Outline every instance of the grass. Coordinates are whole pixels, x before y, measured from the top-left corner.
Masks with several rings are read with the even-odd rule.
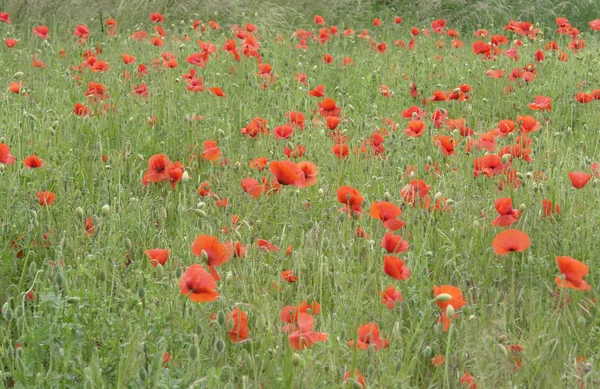
[[[374,41],[389,44],[385,55],[371,49],[368,40],[339,35],[323,45],[310,39],[308,50],[295,50],[294,27],[249,15],[243,21],[259,21],[260,55],[279,77],[264,91],[255,58],[236,61],[220,48],[232,35],[227,24],[199,35],[187,24],[166,22],[167,37],[161,49],[132,39],[124,26],[113,39],[90,22],[90,38],[82,45],[71,35],[72,25],[51,24],[50,40],[40,39],[22,25],[0,25],[4,36],[20,39],[15,49],[2,48],[0,85],[22,81],[21,94],[2,92],[0,142],[9,145],[17,163],[0,167],[0,300],[4,319],[0,322],[0,383],[16,387],[157,388],[228,387],[320,388],[361,386],[342,378],[347,371],[361,371],[368,387],[429,388],[457,387],[466,370],[474,376],[479,388],[502,387],[598,387],[597,251],[600,211],[598,176],[578,190],[572,186],[567,172],[590,172],[600,153],[599,101],[581,105],[572,96],[598,88],[599,36],[586,25],[577,25],[587,46],[576,54],[567,48],[571,38],[556,33],[554,24],[540,25],[543,35],[517,48],[518,62],[502,54],[487,62],[470,50],[474,28],[461,30],[462,48],[452,49],[448,35],[419,36],[414,51],[393,45],[395,39],[410,40],[410,25],[387,18],[380,29],[365,23],[351,25],[357,31],[367,28]],[[499,138],[495,151],[464,150],[469,139],[444,126],[436,130],[429,116],[437,107],[447,110],[450,119],[464,118],[477,135],[495,129],[499,120],[530,114],[541,123],[541,130],[531,133],[532,162],[512,159],[522,185],[498,190],[498,177],[473,176],[473,160],[515,143],[515,135]],[[248,245],[245,259],[232,258],[220,268],[219,300],[198,304],[180,293],[179,279],[190,264],[205,262],[191,251],[192,243],[201,233]],[[279,193],[252,198],[239,186],[243,178],[273,177],[268,168],[260,173],[248,167],[252,159],[284,160],[283,147],[289,144],[307,147],[302,159],[318,166],[318,184],[307,188],[283,187]],[[342,110],[340,126],[352,150],[362,145],[390,116],[399,128],[385,137],[383,156],[352,152],[346,160],[335,157],[324,119],[316,111],[320,100],[306,93],[321,83]],[[398,281],[383,273],[382,223],[367,214],[372,203],[384,199],[402,207],[403,230],[395,231],[411,244],[400,257],[411,270],[410,279]],[[330,334],[327,340],[302,351],[291,348],[279,316],[283,307],[305,301],[322,304],[313,330]],[[522,213],[513,227],[530,235],[531,248],[499,257],[491,242],[502,228],[492,226],[495,199],[508,196]],[[182,75],[192,67],[183,59],[199,50],[195,39],[216,43],[217,52],[203,68],[195,67],[207,87],[222,87],[227,97],[188,92]],[[283,141],[264,135],[252,140],[239,133],[254,117],[263,117],[271,129],[288,122],[285,113],[292,110],[306,114],[306,129]],[[189,179],[181,179],[174,191],[168,183],[141,184],[151,156],[161,153],[183,163]],[[555,256],[571,256],[588,264],[591,292],[557,288]],[[466,302],[445,333],[432,290],[436,284],[460,287]],[[448,198],[449,213],[413,207],[399,193],[414,178],[427,182],[432,200]],[[358,350],[348,346],[361,325],[375,321],[390,344],[383,350]],[[366,214],[353,218],[341,213],[336,191],[342,185],[354,186],[364,197]],[[424,108],[427,129],[422,138],[407,138],[401,111],[413,105]],[[250,338],[238,344],[229,340],[230,321],[225,319],[237,307],[248,314]],[[437,90],[451,91],[465,82],[471,86],[470,101],[425,102]],[[107,72],[78,71],[84,52],[102,46],[98,58],[111,64]],[[223,153],[216,162],[189,159],[208,140],[215,140]],[[522,68],[534,62],[537,78],[531,82],[507,80],[513,68]],[[557,52],[547,51],[543,63],[532,60],[548,40],[556,40],[569,59],[560,62]],[[456,139],[456,155],[444,156],[432,138],[439,133]],[[101,82],[110,97],[99,104],[87,99],[88,82]],[[404,298],[389,311],[378,294],[393,284]],[[153,267],[144,251],[155,248],[171,249],[166,265]],[[149,65],[164,52],[173,52],[180,65],[173,70]],[[537,94],[552,97],[552,112],[529,109]],[[542,199],[560,204],[560,215],[543,218]],[[41,206],[35,193],[44,190],[53,192],[57,198],[51,206]],[[38,169],[25,169],[22,160],[35,153],[46,165]],[[219,198],[200,197],[196,188],[206,181]],[[276,252],[259,251],[257,239],[265,239],[282,248]],[[80,117],[72,113],[77,102],[88,106],[92,115]],[[147,84],[149,97],[132,96],[133,85]],[[152,33],[148,16],[137,12],[139,27]],[[485,75],[490,68],[506,70],[504,78],[492,79]],[[299,279],[289,284],[279,273],[292,269]],[[138,57],[134,65],[124,65],[120,55],[125,53]],[[139,64],[147,64],[150,73],[139,79],[136,69]],[[307,73],[307,87],[293,80],[295,73]],[[86,218],[92,218],[96,230],[90,236],[84,227]],[[496,24],[489,31],[516,38]],[[392,90],[391,99],[379,94],[381,84]],[[355,236],[357,226],[370,233],[369,239]],[[352,57],[355,66],[341,67],[342,57]],[[32,55],[46,64],[43,68],[31,67]],[[324,52],[336,58],[333,66],[323,63]],[[443,355],[446,362],[437,368],[430,360]],[[410,83],[418,85],[419,97],[410,96]],[[510,345],[521,345],[524,351],[512,354]],[[221,198],[228,198],[228,207],[217,206]],[[507,85],[514,85],[514,93],[504,94]]]

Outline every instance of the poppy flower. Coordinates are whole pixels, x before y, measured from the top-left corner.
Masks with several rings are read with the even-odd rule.
[[[496,235],[492,242],[492,247],[494,248],[494,252],[499,255],[504,255],[508,254],[512,252],[521,252],[529,248],[531,243],[528,235],[524,232],[517,230],[513,229],[509,229],[501,232]]]
[[[314,343],[326,341],[328,338],[328,334],[324,332],[313,332],[314,322],[314,318],[310,315],[306,313],[299,313],[294,323],[289,328],[288,342],[293,349],[298,350],[303,350],[311,347]]]
[[[85,105],[80,103],[76,103],[76,104],[73,111],[75,115],[79,116],[84,117],[89,115],[89,107],[85,106]]]
[[[536,131],[540,129],[541,127],[540,123],[534,118],[530,116],[526,115],[527,116],[517,116],[516,121],[516,123],[520,125],[521,130],[522,130],[527,133]]]
[[[560,214],[560,208],[558,204],[553,204],[550,200],[546,199],[542,199],[542,210],[543,214],[541,215],[545,218],[548,217],[552,217],[553,214]]]
[[[490,78],[497,79],[501,78],[505,75],[505,71],[501,69],[495,70],[489,69],[486,73]]]
[[[448,316],[449,306],[452,306],[453,310],[458,310],[467,304],[463,297],[461,290],[455,286],[445,285],[439,286],[434,286],[433,290],[436,304],[441,309],[441,314],[438,321],[443,323],[443,330],[448,331],[450,324],[450,319],[456,319],[456,314],[452,318]],[[443,299],[437,299],[441,294],[449,295],[451,298]]]
[[[14,156],[10,154],[10,147],[2,143],[0,143],[0,163],[7,165],[8,164],[14,164],[16,160]]]
[[[222,89],[219,87],[213,87],[209,89],[210,92],[219,97],[225,98],[226,96]]]
[[[279,247],[264,239],[258,239],[257,241],[257,245],[261,251],[276,252],[280,250],[280,248]]]
[[[390,232],[387,232],[384,236],[381,241],[381,247],[385,249],[389,253],[401,253],[405,252],[410,248],[410,244],[401,237]]]
[[[273,129],[273,135],[276,140],[288,139],[292,136],[294,132],[294,129],[291,125],[287,124],[286,125],[278,126]]]
[[[21,82],[10,82],[8,90],[9,91],[12,93],[16,94],[20,94],[21,90],[22,84]]]
[[[402,212],[400,208],[394,204],[389,202],[382,201],[378,202],[373,202],[370,208],[370,216],[375,219],[379,219],[383,221],[383,224],[388,230],[393,231],[400,229],[404,227],[405,223],[397,218]]]
[[[171,252],[171,250],[163,249],[153,249],[149,250],[145,250],[145,255],[149,257],[151,264],[155,267],[159,264],[163,266],[164,266]]]
[[[491,222],[493,226],[507,227],[517,222],[522,211],[512,208],[512,198],[500,198],[495,200],[494,206],[499,215],[496,219]]]
[[[5,38],[4,40],[5,44],[9,49],[15,47],[19,40],[9,38]]]
[[[406,135],[410,137],[421,137],[426,129],[426,126],[424,122],[420,120],[412,120],[408,123],[408,127],[404,130]]]
[[[117,22],[112,18],[111,18],[105,21],[106,26],[109,27],[109,31],[108,31],[110,36],[116,36],[117,24]]]
[[[325,95],[325,86],[321,85],[319,85],[310,91],[308,93],[309,96],[318,97],[324,97]]]
[[[389,341],[383,338],[380,338],[380,330],[377,323],[369,323],[359,327],[357,331],[358,335],[357,341],[352,340],[348,342],[349,347],[354,348],[365,350],[371,348],[375,351],[384,349],[389,345]]]
[[[515,370],[520,370],[520,369],[522,365],[522,354],[524,350],[523,346],[516,344],[512,344],[514,345],[508,345],[504,346],[506,350],[510,353],[509,357],[511,361],[514,365]]]
[[[159,23],[164,22],[164,15],[161,14],[157,12],[156,13],[152,13],[150,16],[150,20],[155,23]]]
[[[358,190],[350,186],[342,186],[337,189],[336,193],[338,202],[344,205],[342,211],[352,215],[353,214],[359,215],[363,213],[362,208],[362,203],[364,199]]]
[[[572,184],[574,188],[579,189],[583,188],[592,177],[592,176],[593,175],[582,172],[569,172],[568,174]]]
[[[240,308],[236,308],[226,317],[226,325],[229,329],[228,334],[232,342],[238,343],[248,339],[249,335],[248,319],[247,314],[239,309]]]
[[[588,93],[578,92],[574,97],[576,101],[586,104],[590,102],[594,99],[593,95]]]
[[[482,54],[488,57],[491,51],[491,46],[488,44],[484,42],[481,41],[477,41],[472,44],[472,50],[475,55],[480,55]]]
[[[197,256],[202,257],[202,259],[206,261],[211,273],[217,281],[221,279],[214,268],[220,266],[229,260],[229,255],[225,247],[216,237],[209,235],[199,235],[194,241],[191,246],[192,252]]]
[[[344,159],[348,157],[349,153],[349,148],[346,144],[340,143],[333,145],[331,149],[331,150],[336,157],[342,159]]]
[[[23,161],[24,164],[26,169],[31,168],[40,168],[44,166],[44,165],[43,161],[38,158],[35,154],[34,154],[25,158]]]
[[[47,191],[43,191],[41,192],[37,192],[37,196],[39,200],[39,204],[43,206],[48,206],[52,205],[55,200],[55,194],[51,192]]]
[[[379,294],[382,298],[382,304],[386,305],[389,310],[394,309],[395,303],[399,303],[403,300],[401,292],[397,291],[394,286],[388,286],[385,291],[379,291]]]
[[[293,270],[285,270],[287,271],[282,271],[280,275],[286,281],[290,283],[292,283],[296,282],[298,278],[297,276],[293,274]]]
[[[390,256],[384,256],[384,263],[383,268],[385,273],[395,279],[400,281],[409,279],[410,277],[411,271],[405,266],[404,262],[395,256],[388,255]]]
[[[435,135],[433,139],[435,144],[439,146],[441,151],[444,155],[449,156],[455,155],[454,150],[456,141],[450,136],[444,136],[437,134],[439,135]]]
[[[545,110],[551,112],[552,110],[551,103],[552,99],[548,97],[539,95],[537,95],[534,102],[529,104],[528,107],[533,110]]]
[[[264,194],[265,188],[265,186],[260,184],[259,181],[253,178],[246,178],[242,179],[241,184],[243,191],[249,194],[253,197],[256,198],[260,197],[263,192]]]
[[[344,382],[352,378],[361,385],[363,389],[366,389],[366,384],[364,376],[357,370],[356,369],[352,375],[350,371],[348,371],[344,374],[343,381]]]
[[[189,299],[199,303],[215,301],[219,296],[219,294],[216,290],[216,283],[213,277],[199,264],[192,264],[182,273],[179,283],[180,293],[184,295],[188,295]]]
[[[302,161],[297,163],[297,167],[303,172],[304,176],[304,181],[298,184],[297,187],[304,188],[312,186],[317,183],[318,170],[316,165],[311,162],[307,161]]]
[[[85,229],[88,236],[92,236],[95,232],[96,230],[96,226],[94,225],[94,221],[92,217],[88,217],[85,221]]]
[[[231,257],[244,258],[246,257],[247,249],[247,245],[245,245],[238,241],[234,244],[231,242],[226,242],[223,244],[225,247],[229,256]]]
[[[571,257],[565,256],[556,256],[556,262],[560,271],[564,276],[564,278],[558,276],[555,281],[560,288],[573,288],[571,289],[590,291],[592,287],[585,281],[583,279],[589,272],[587,265]]]
[[[37,36],[43,39],[48,39],[51,37],[47,34],[49,33],[49,28],[46,26],[41,25],[33,28],[32,27],[32,32]]]
[[[341,110],[336,104],[335,100],[334,100],[330,98],[326,98],[318,104],[319,108],[319,113],[320,113],[322,117],[334,116],[338,116]]]
[[[0,12],[0,22],[3,22],[7,24],[12,24],[9,13],[5,12]]]
[[[303,171],[299,168],[297,164],[291,161],[271,161],[269,164],[269,169],[274,176],[280,184],[285,185],[297,186],[302,184],[305,178]]]
[[[445,357],[441,354],[431,358],[431,363],[433,366],[438,367],[444,364],[445,362]]]
[[[148,168],[146,172],[143,177],[143,185],[147,186],[149,182],[159,182],[170,179],[168,171],[172,164],[171,160],[167,156],[163,154],[155,154],[149,159],[148,164]]]
[[[406,185],[401,189],[400,194],[406,203],[413,205],[414,208],[418,205],[425,209],[429,207],[431,200],[430,196],[428,195],[430,188],[423,180],[411,180],[408,185]]]
[[[326,24],[324,19],[323,17],[319,15],[315,15],[314,18],[314,24],[319,25],[324,25]]]
[[[461,378],[459,383],[462,385],[468,385],[468,389],[477,389],[477,384],[474,377],[469,372],[465,372],[465,373]]]
[[[208,140],[204,142],[203,143],[203,148],[204,150],[202,154],[202,161],[209,160],[207,161],[215,162],[218,160],[221,154],[221,150],[220,149],[217,145],[216,141],[212,140]]]

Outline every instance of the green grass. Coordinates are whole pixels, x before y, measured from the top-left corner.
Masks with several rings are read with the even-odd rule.
[[[388,16],[381,28],[340,20],[340,27],[367,28],[375,41],[389,43],[385,55],[370,49],[367,40],[334,36],[325,46],[310,40],[310,50],[295,50],[294,27],[310,24],[306,17],[287,27],[259,15],[238,18],[240,24],[257,21],[261,56],[279,78],[264,91],[254,58],[237,62],[220,48],[231,35],[229,24],[214,16],[224,29],[196,35],[189,24],[166,18],[167,38],[162,49],[130,38],[131,26],[121,26],[115,39],[100,31],[99,22],[86,20],[92,34],[82,46],[71,34],[74,24],[49,23],[51,39],[44,42],[27,30],[42,20],[32,19],[0,27],[4,36],[21,39],[13,50],[2,46],[0,85],[22,81],[21,96],[2,90],[0,104],[0,142],[9,146],[17,162],[0,170],[0,301],[4,318],[0,320],[0,383],[16,387],[157,388],[320,388],[343,387],[344,372],[359,369],[370,387],[425,388],[461,387],[458,382],[466,371],[474,375],[479,388],[553,388],[598,387],[599,327],[596,302],[599,273],[597,264],[600,209],[598,177],[581,189],[573,189],[567,172],[590,171],[592,162],[600,160],[600,101],[579,104],[572,95],[598,88],[600,37],[585,24],[578,24],[587,47],[576,54],[566,48],[571,38],[556,34],[554,24],[540,25],[545,39],[524,40],[518,62],[501,54],[495,61],[484,61],[470,50],[474,28],[461,30],[462,48],[452,50],[448,36],[419,37],[414,51],[393,45],[395,39],[410,40],[410,24],[395,25]],[[499,120],[532,114],[543,126],[531,135],[533,161],[513,160],[522,182],[520,188],[498,191],[498,178],[473,177],[473,161],[486,151],[465,152],[466,138],[434,127],[427,114],[425,136],[415,139],[407,138],[401,111],[416,104],[431,114],[437,107],[447,110],[451,119],[464,118],[477,134],[494,130]],[[255,117],[267,119],[270,129],[288,122],[284,114],[292,109],[306,114],[306,130],[296,130],[289,142],[308,149],[302,159],[318,165],[318,184],[308,188],[283,187],[280,193],[252,198],[239,185],[243,178],[273,177],[268,168],[260,173],[247,166],[253,158],[286,159],[282,151],[287,142],[263,135],[251,141],[239,132]],[[383,273],[382,223],[367,215],[371,202],[386,200],[402,205],[401,189],[412,179],[422,179],[431,186],[430,197],[450,198],[451,212],[433,212],[404,204],[401,218],[407,226],[397,233],[410,243],[409,251],[398,255],[412,271],[410,279],[398,282]],[[203,262],[189,247],[201,233],[249,245],[246,259],[232,258],[220,268],[219,300],[198,305],[179,293],[179,276],[190,264]],[[358,147],[390,116],[399,126],[386,137],[384,159],[353,154],[343,161],[334,156],[323,118],[314,113],[320,100],[306,93],[320,83],[342,109],[340,129],[348,135],[350,148]],[[328,332],[329,339],[301,352],[290,348],[279,314],[283,306],[318,300],[323,310],[316,316],[315,331]],[[494,199],[511,196],[515,209],[523,203],[523,212],[514,227],[529,234],[532,244],[526,251],[498,257],[490,244],[501,228],[490,225],[495,216]],[[183,76],[192,67],[183,60],[198,49],[196,38],[216,43],[218,55],[197,71],[207,87],[221,86],[228,97],[186,91]],[[190,178],[173,189],[168,183],[141,185],[150,157],[161,152],[184,164]],[[571,256],[588,264],[590,292],[556,288],[556,256]],[[446,333],[437,322],[440,311],[433,300],[433,285],[459,286],[467,303]],[[535,63],[537,78],[529,83],[506,80],[512,69],[533,63],[534,53],[552,39],[570,56],[564,63],[548,51],[543,63]],[[228,314],[237,307],[249,315],[250,340],[233,344],[227,334],[228,326],[210,320],[211,313]],[[339,213],[336,189],[349,184],[363,193],[367,214],[355,219]],[[390,346],[378,351],[349,348],[359,326],[376,321]],[[100,115],[85,95],[89,81],[105,84],[114,111]],[[471,101],[421,102],[436,90],[451,91],[463,82],[471,85]],[[103,45],[99,57],[112,65],[105,74],[84,69],[75,80],[84,51]],[[205,140],[215,140],[223,153],[218,163],[189,161]],[[432,140],[434,134],[452,135],[458,142],[455,156],[444,156]],[[403,301],[388,311],[377,293],[392,285],[402,292]],[[172,253],[164,267],[153,267],[143,251],[167,247]],[[156,70],[148,64],[167,50],[179,60],[178,68]],[[553,112],[534,112],[526,106],[538,95],[552,97]],[[204,180],[230,206],[217,208],[216,199],[199,197],[197,189]],[[545,197],[560,205],[561,213],[553,219],[541,217]],[[517,370],[504,346],[523,345],[521,370]],[[43,169],[24,169],[22,159],[35,153],[45,162]],[[41,207],[35,193],[43,189],[57,194],[52,206]],[[262,237],[283,248],[278,252],[261,252],[255,242]],[[142,29],[153,31],[147,13],[129,11]],[[87,105],[95,115],[83,119],[72,113],[76,102]],[[145,83],[151,95],[146,98],[131,95],[134,84]],[[300,275],[296,283],[285,283],[279,272],[291,269]],[[505,69],[506,77],[492,80],[485,75],[490,68]],[[88,237],[84,228],[85,217],[94,217],[96,232]],[[309,88],[294,82],[295,72],[307,73]],[[138,80],[136,69],[141,62],[149,66],[149,74]],[[123,53],[137,56],[136,65],[123,65]],[[444,354],[446,363],[434,368],[430,358]],[[367,240],[354,236],[359,225],[371,235]],[[379,95],[381,84],[390,87],[392,99]],[[324,52],[336,58],[333,66],[322,63]],[[503,23],[494,23],[489,34],[503,33]],[[415,82],[421,95],[411,99],[410,82]],[[31,57],[44,61],[46,68],[32,68]],[[515,141],[510,136],[498,140],[498,149]],[[355,66],[340,67],[345,56],[352,57]],[[516,90],[508,96],[503,91],[510,82]],[[128,82],[122,78],[126,69],[134,76]],[[435,162],[441,174],[425,168]],[[231,224],[233,214],[241,219],[234,229]],[[204,121],[190,120],[191,115],[204,115]],[[276,44],[276,33],[284,33],[285,39]],[[415,176],[404,175],[411,164]],[[548,180],[535,179],[541,170]],[[36,291],[31,302],[24,293]],[[165,351],[172,359],[163,365]],[[265,12],[280,10],[262,5]],[[156,126],[147,123],[155,115]]]

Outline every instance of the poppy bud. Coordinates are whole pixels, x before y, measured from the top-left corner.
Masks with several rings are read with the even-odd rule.
[[[59,124],[59,122],[58,121],[54,121],[51,126],[52,129],[56,130]]]
[[[500,350],[507,358],[508,356],[508,352],[507,348],[501,345],[498,345]]]
[[[15,316],[18,318],[20,318],[24,312],[24,310],[23,305],[18,305],[15,311]]]
[[[411,171],[409,175],[410,178],[414,178],[415,176],[415,172],[413,171]]]
[[[342,213],[341,212],[338,216],[338,220],[339,222],[343,222],[345,219],[345,215]]]
[[[75,213],[77,217],[82,218],[83,218],[84,214],[84,211],[82,207],[78,207],[75,209]]]
[[[145,382],[147,378],[147,374],[146,370],[142,367],[141,366],[138,372],[138,375],[141,381],[144,382]]]
[[[110,213],[110,205],[106,204],[101,208],[101,212],[102,216],[107,217]]]
[[[433,252],[429,251],[426,251],[424,255],[429,257],[433,256]]]
[[[220,325],[218,326],[223,326],[225,323],[226,317],[223,311],[219,311],[217,315],[217,323]]]
[[[294,366],[298,366],[300,364],[301,360],[301,356],[299,354],[295,353],[292,356],[292,362]]]
[[[506,164],[506,163],[510,162],[511,158],[511,155],[507,153],[502,155],[502,163]]]
[[[430,346],[426,346],[423,350],[423,354],[425,358],[429,358],[432,354],[432,350]]]
[[[391,199],[391,194],[389,192],[385,192],[384,195],[384,199],[385,197],[386,201],[390,201]]]
[[[228,271],[225,276],[225,280],[229,282],[233,280],[233,273],[230,271]]]
[[[526,205],[522,203],[522,204],[519,205],[519,210],[522,212],[526,210]]]
[[[519,172],[517,172],[517,178],[521,180],[525,180],[523,179],[525,178],[523,174]]]
[[[103,271],[100,272],[98,277],[99,281],[104,282],[106,279],[106,273]]]
[[[128,250],[132,248],[132,243],[130,239],[126,237],[125,239],[124,237],[123,243],[126,249]]]
[[[139,298],[141,299],[139,300],[143,300],[145,298],[146,292],[144,288],[142,287],[140,288],[139,288],[137,293]]]
[[[323,195],[324,197],[324,191],[321,187],[318,191],[318,195],[322,197]]]
[[[5,164],[1,164],[0,162],[0,172],[3,172],[5,169]],[[2,143],[1,141],[0,143]]]
[[[371,364],[367,367],[367,371],[368,375],[373,375],[375,372],[375,366],[372,364]]]
[[[3,307],[2,312],[4,319],[9,322],[12,321],[13,317],[13,313],[12,309],[8,306],[8,301]],[[6,307],[6,308],[4,307],[5,305]]]
[[[441,192],[437,192],[434,197],[434,201],[438,201],[442,196],[442,193]]]
[[[455,313],[455,311],[454,307],[450,304],[446,307],[446,315],[451,318],[454,317]]]
[[[202,260],[207,261],[208,261],[209,257],[207,252],[204,250],[201,251],[201,256]]]
[[[241,167],[241,165],[239,161],[236,161],[236,162],[233,167],[235,171],[236,170],[239,170]]]
[[[56,274],[56,284],[60,287],[62,287],[64,283],[64,278],[61,272],[59,270]]]
[[[37,272],[37,266],[36,262],[31,262],[29,266],[28,271],[31,277],[34,277],[36,272]]]
[[[220,353],[224,352],[225,348],[225,343],[222,339],[218,338],[217,339],[215,342],[215,350]]]
[[[447,205],[450,206],[451,206],[455,204],[455,201],[451,199],[447,199],[446,202]]]
[[[475,220],[472,225],[474,228],[479,228],[479,222],[476,220]]]
[[[197,216],[202,217],[206,217],[207,215],[205,214],[207,213],[200,209],[195,209],[194,212]]]
[[[452,297],[450,294],[446,293],[442,293],[438,295],[434,300],[440,302],[444,302],[448,301],[453,298]]]
[[[196,345],[194,344],[192,345],[191,345],[188,351],[188,354],[191,360],[194,361],[197,359],[198,355],[198,349]]]
[[[18,79],[19,78],[23,77],[24,73],[22,72],[18,72],[14,74],[13,77],[14,78]]]

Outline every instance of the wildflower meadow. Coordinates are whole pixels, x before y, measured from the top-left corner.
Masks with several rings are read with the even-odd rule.
[[[512,20],[507,23],[465,28],[440,19],[418,24],[403,20],[404,15],[375,17],[370,23],[331,24],[319,14],[289,29],[254,22],[250,13],[233,25],[215,20],[170,20],[168,12],[138,15],[136,26],[121,27],[110,15],[81,24],[12,21],[10,13],[0,12],[0,282],[0,388],[599,388],[600,326],[598,315],[600,201],[600,18],[576,25],[558,16],[554,24]]]

